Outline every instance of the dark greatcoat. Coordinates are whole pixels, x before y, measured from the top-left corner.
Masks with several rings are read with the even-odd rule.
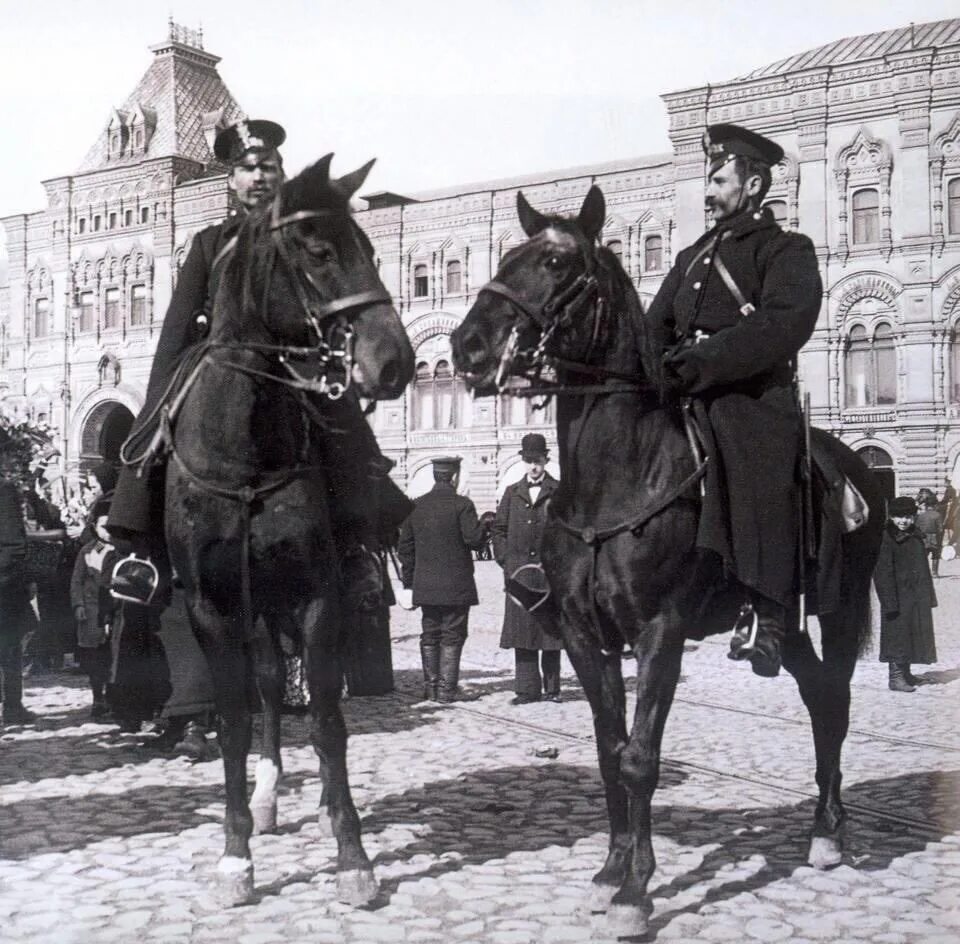
[[[401,528],[398,550],[403,585],[413,590],[412,601],[415,606],[472,606],[478,603],[472,551],[483,545],[486,533],[479,521],[474,504],[469,498],[457,494],[452,484],[437,481],[432,490],[414,501],[414,509]]]
[[[812,241],[802,235],[782,231],[767,208],[757,213],[746,212],[708,232],[680,254],[645,317],[659,350],[670,351],[698,330],[708,335],[697,343],[686,344],[675,360],[682,394],[693,397],[696,412],[703,425],[710,459],[697,540],[698,547],[719,554],[729,572],[741,583],[788,607],[796,602],[798,533],[797,470],[803,425],[792,387],[795,356],[814,330],[821,304],[822,286]],[[737,300],[714,267],[712,257],[717,251],[753,312],[743,315]]]
[[[13,483],[0,477],[0,645],[18,640],[37,624],[29,600],[29,594],[25,580],[24,565],[26,554],[26,541],[24,520],[19,491]]]
[[[889,521],[885,528],[874,573],[874,582],[881,607],[881,635],[879,661],[900,664],[929,664],[937,661],[932,612],[937,603],[933,581],[927,561],[927,554],[922,533],[914,526],[903,532]]]
[[[210,318],[218,280],[211,272],[214,261],[239,228],[243,215],[235,211],[224,222],[206,228],[197,234],[192,243],[181,271],[163,322],[157,348],[152,363],[145,402],[134,424],[134,430],[147,422],[167,387],[183,354],[200,337],[197,318],[201,313]],[[117,526],[145,534],[155,532],[157,521],[162,521],[163,487],[149,481],[147,476],[137,478],[135,470],[125,467],[121,470],[110,513],[109,527]]]
[[[536,503],[531,502],[530,490],[527,476],[507,487],[498,506],[492,534],[494,560],[503,568],[505,578],[510,576],[524,564],[540,563],[540,545],[546,521],[549,502],[559,485],[556,479],[545,473]],[[507,595],[500,644],[503,649],[518,648],[540,650],[558,650],[562,648],[562,642],[554,625],[556,613],[545,604],[531,614]]]

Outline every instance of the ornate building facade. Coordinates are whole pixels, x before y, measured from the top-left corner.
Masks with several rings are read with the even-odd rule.
[[[574,213],[593,182],[604,191],[609,212],[602,239],[619,256],[645,302],[652,298],[677,252],[704,232],[702,130],[708,122],[738,121],[775,139],[786,149],[767,200],[784,226],[807,233],[815,242],[825,286],[819,326],[801,356],[801,376],[811,396],[814,422],[836,434],[864,456],[892,495],[960,476],[960,18],[845,39],[719,84],[665,94],[672,153],[407,196],[384,192],[368,195],[358,218],[374,245],[384,282],[396,300],[417,354],[417,377],[404,399],[380,405],[372,419],[383,449],[399,462],[394,474],[414,494],[428,486],[431,457],[452,452],[464,456],[462,484],[484,511],[519,473],[519,439],[532,428],[553,437],[551,407],[535,412],[524,398],[471,398],[453,370],[448,339],[509,247],[523,239],[514,208],[518,189],[542,212]],[[217,127],[240,113],[198,36],[172,26],[137,90],[113,114],[78,173],[46,182],[48,208],[6,219],[10,285],[0,295],[0,392],[5,410],[46,420],[59,431],[66,471],[113,453],[143,397],[160,321],[190,237],[227,209],[226,181],[208,148]]]

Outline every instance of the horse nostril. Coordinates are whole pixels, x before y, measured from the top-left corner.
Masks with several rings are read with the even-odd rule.
[[[487,353],[487,345],[485,340],[478,332],[473,332],[466,336],[462,345],[468,364],[476,364],[481,363],[486,359]]]
[[[383,365],[380,372],[379,383],[382,389],[393,390],[399,387],[400,372],[397,360],[392,359]]]

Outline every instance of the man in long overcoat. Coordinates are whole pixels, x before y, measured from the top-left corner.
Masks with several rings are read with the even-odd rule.
[[[3,722],[8,725],[32,722],[36,717],[22,705],[22,664],[21,639],[37,623],[30,604],[30,595],[25,575],[26,537],[20,490],[12,481],[0,475],[0,683],[3,699]],[[0,427],[0,452],[11,437]]]
[[[549,503],[560,483],[546,472],[548,453],[545,439],[541,434],[531,433],[522,437],[520,454],[526,468],[524,477],[506,488],[498,506],[492,532],[494,558],[503,569],[507,589],[500,647],[515,651],[515,696],[511,704],[522,704],[539,701],[543,697],[550,701],[560,702],[560,655],[562,644],[555,622],[556,612],[548,605],[545,593],[536,592],[545,585],[540,564],[540,546]],[[530,591],[522,597],[511,593],[512,581],[517,582],[519,592]]]
[[[911,663],[929,664],[937,661],[932,612],[937,603],[933,580],[927,561],[927,552],[923,535],[916,526],[917,505],[911,497],[899,497],[890,501],[888,509],[889,520],[886,525],[874,573],[874,583],[881,608],[881,633],[879,661],[889,663],[889,688],[894,691],[912,692],[917,681],[911,672]]]
[[[422,608],[422,632],[420,641],[426,698],[449,703],[456,698],[461,653],[468,633],[469,608],[478,603],[472,551],[482,546],[486,538],[486,530],[479,521],[473,501],[456,492],[461,461],[459,457],[441,457],[433,461],[434,489],[415,500],[413,510],[401,529],[398,551],[403,587],[412,588],[412,604]]]
[[[719,556],[727,576],[742,585],[745,605],[731,644],[730,658],[750,659],[754,672],[764,676],[778,675],[787,612],[797,607],[799,546],[798,464],[803,422],[793,386],[796,354],[813,332],[821,306],[822,286],[813,244],[805,235],[783,231],[762,201],[771,183],[771,167],[783,158],[783,150],[771,140],[734,125],[712,125],[703,138],[709,162],[705,203],[717,225],[681,253],[645,317],[663,356],[664,382],[676,395],[690,398],[704,436],[709,459],[697,541],[698,548]]]

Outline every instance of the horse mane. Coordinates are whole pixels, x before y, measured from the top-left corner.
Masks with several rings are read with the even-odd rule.
[[[601,268],[609,274],[613,293],[611,299],[612,311],[621,313],[629,322],[629,326],[635,342],[642,369],[641,379],[653,385],[660,394],[661,400],[665,397],[664,376],[661,354],[662,347],[653,326],[646,318],[642,302],[632,280],[612,251],[601,245],[596,252]]]

